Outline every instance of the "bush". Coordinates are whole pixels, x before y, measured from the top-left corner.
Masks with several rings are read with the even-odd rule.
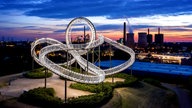
[[[73,83],[75,84],[71,84],[70,87],[73,88],[85,91],[93,92],[94,93],[98,93],[102,91],[102,87],[101,84],[87,84],[77,83]]]
[[[161,85],[160,81],[153,79],[149,78],[145,78],[144,80],[143,78],[143,81],[152,85],[156,86],[161,87]]]
[[[91,108],[96,107],[97,107],[101,105],[101,103],[103,103],[105,101],[106,97],[104,92],[101,92],[96,94],[85,96],[80,96],[77,98],[73,98],[69,99],[68,104],[67,102],[68,106],[73,107],[78,107],[76,106],[81,107],[93,107]]]
[[[128,79],[132,77],[133,76],[123,73],[119,73],[117,74],[110,75],[105,77],[107,78],[110,77],[114,77],[119,78]]]
[[[40,88],[36,88],[28,91],[29,92],[25,92],[19,97],[19,101],[30,104],[39,106],[44,107],[60,107],[62,104],[62,100],[60,98],[56,97],[54,97],[55,92],[53,88],[46,88],[38,87]]]
[[[77,89],[92,92],[97,94],[94,94],[86,96],[81,96],[77,98],[71,98],[70,97],[68,105],[75,107],[73,106],[92,107],[100,107],[98,106],[102,105],[110,99],[111,99],[113,93],[113,89],[119,87],[124,87],[131,86],[138,81],[137,78],[131,76],[126,74],[121,73],[119,74],[114,75],[114,77],[123,78],[126,80],[124,82],[120,82],[112,83],[108,82],[96,84],[89,84],[75,83],[70,85],[71,88],[73,88]]]
[[[30,71],[24,74],[25,77],[34,79],[45,78],[45,73],[43,69],[37,69]],[[51,72],[47,72],[46,78],[47,76],[47,78],[52,76],[53,74]]]
[[[23,102],[44,107],[65,107],[69,108],[73,107],[90,107],[92,108],[99,107],[107,102],[112,98],[113,94],[113,89],[119,87],[123,87],[132,86],[136,81],[137,83],[137,78],[131,76],[126,74],[113,75],[116,76],[114,77],[125,78],[125,81],[123,82],[109,83],[111,82],[105,82],[97,84],[91,84],[75,83],[70,85],[71,88],[73,88],[77,89],[91,92],[96,94],[93,94],[84,96],[80,96],[76,98],[69,98],[67,103],[62,103],[61,99],[56,97],[54,97],[54,90],[50,88],[44,89],[46,88],[40,88],[34,89],[22,94],[19,99]]]
[[[124,82],[116,82],[114,86],[114,88],[125,87],[133,86],[134,84],[138,82],[138,79],[135,77],[133,77],[127,76]]]

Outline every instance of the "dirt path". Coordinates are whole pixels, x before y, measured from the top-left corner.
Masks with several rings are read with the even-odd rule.
[[[181,108],[192,108],[192,98],[190,96],[189,91],[186,90],[181,88],[176,85],[172,84],[162,83],[163,86],[172,90],[177,94],[180,107]]]

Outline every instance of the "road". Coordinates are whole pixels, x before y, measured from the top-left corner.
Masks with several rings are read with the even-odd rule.
[[[188,90],[181,88],[178,86],[174,84],[162,83],[163,86],[175,92],[178,98],[179,103],[180,107],[181,108],[192,108],[192,97],[191,99],[190,94]]]

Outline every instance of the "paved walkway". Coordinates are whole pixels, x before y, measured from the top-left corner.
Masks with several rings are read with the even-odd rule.
[[[45,83],[44,84],[44,79],[36,79],[20,78],[18,76],[18,78],[12,81],[11,81],[9,86],[6,86],[2,88],[0,88],[0,91],[2,95],[17,97],[18,97],[25,91],[35,88],[40,87],[44,87]],[[56,92],[56,96],[57,96],[63,99],[64,97],[64,80],[59,79],[59,76],[58,76],[54,74],[53,75],[51,78],[47,78],[47,87],[53,87]],[[92,93],[85,91],[78,90],[70,88],[69,89],[70,84],[75,83],[76,82],[71,81],[67,81],[67,97],[75,97],[79,96],[92,94]]]
[[[5,96],[19,97],[23,92],[34,88],[40,87],[44,87],[45,85],[45,79],[31,79],[22,77],[22,72],[21,74],[17,74],[1,77],[0,76],[0,81],[10,81],[8,80],[13,79],[15,80],[11,80],[8,86],[5,86],[1,88],[0,89],[1,94]],[[56,93],[56,96],[62,99],[64,99],[64,88],[65,84],[64,80],[62,80],[55,74],[53,74],[53,76],[49,78],[47,78],[47,87],[55,88],[54,89]],[[85,91],[74,89],[73,89],[69,87],[72,83],[76,83],[73,81],[67,81],[67,98],[72,97],[77,97],[79,96],[93,94],[93,93]],[[124,81],[124,79],[116,78],[114,78],[114,82],[119,81]],[[111,78],[107,78],[105,81],[111,82],[112,80]]]
[[[192,108],[192,98],[190,96],[189,91],[179,87],[176,85],[172,84],[162,83],[163,86],[170,89],[174,91],[178,97],[178,101],[179,101],[180,108]]]
[[[0,83],[8,83],[12,81],[17,79],[18,78],[22,77],[23,74],[27,72],[24,72],[20,73],[14,74],[3,76],[0,77]]]

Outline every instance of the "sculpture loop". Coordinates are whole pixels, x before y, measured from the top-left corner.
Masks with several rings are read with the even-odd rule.
[[[135,55],[134,51],[130,48],[108,38],[103,36],[98,36],[98,39],[95,39],[96,35],[95,28],[93,24],[87,19],[83,17],[79,17],[74,19],[68,24],[66,31],[66,44],[64,44],[54,39],[48,38],[42,38],[35,41],[31,44],[31,54],[35,61],[42,66],[44,66],[50,70],[54,73],[58,75],[66,78],[71,80],[83,83],[89,83],[93,84],[102,82],[105,78],[105,75],[109,75],[117,73],[122,71],[126,69],[134,63],[135,59]],[[112,68],[104,69],[102,69],[98,67],[92,63],[83,58],[81,55],[86,54],[89,49],[97,47],[103,43],[106,42],[119,49],[129,54],[130,56],[129,60],[119,65]],[[65,68],[59,64],[57,64],[47,58],[47,54],[52,52],[59,51],[63,51],[63,50],[71,54],[74,57],[68,62],[66,62],[62,65],[70,65],[74,63],[75,61],[84,69],[86,69],[88,64],[88,70],[87,70],[89,74],[84,74],[75,72],[69,69]],[[88,25],[90,29],[92,34],[89,42],[88,43],[78,44],[72,44],[71,40],[70,35],[69,36],[71,26],[77,22],[78,21],[83,21]],[[36,47],[40,44],[43,44],[44,43],[48,44],[40,50],[38,54],[36,51]]]

